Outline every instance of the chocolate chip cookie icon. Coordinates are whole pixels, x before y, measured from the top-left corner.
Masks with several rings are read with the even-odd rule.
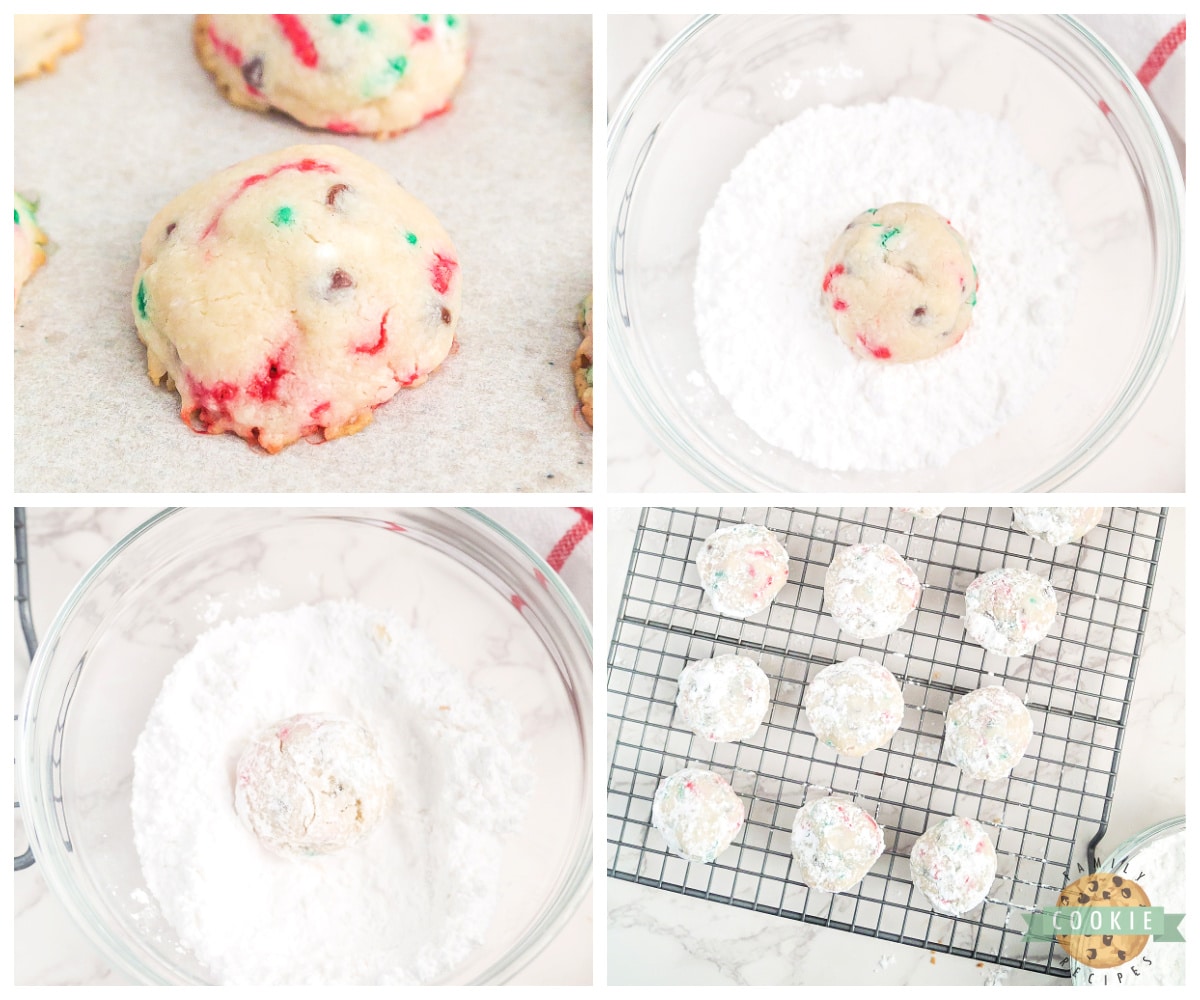
[[[1086,876],[1075,881],[1060,891],[1057,907],[1149,907],[1151,903],[1144,890],[1135,881],[1118,875],[1100,873]],[[1080,963],[1096,969],[1106,969],[1125,964],[1138,956],[1149,942],[1149,935],[1134,935],[1090,934],[1081,932],[1073,934],[1061,934],[1056,938],[1061,947]]]

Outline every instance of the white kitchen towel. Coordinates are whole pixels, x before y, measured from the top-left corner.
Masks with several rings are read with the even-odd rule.
[[[592,619],[593,580],[592,575],[594,554],[593,537],[593,510],[585,507],[554,507],[550,508],[481,508],[481,512],[510,531],[541,556],[560,577],[576,598],[588,619]]]
[[[1179,137],[1185,139],[1185,52],[1186,22],[1182,14],[1131,14],[1127,15],[1082,15],[1079,19],[1105,41],[1129,66],[1149,93],[1163,118]]]

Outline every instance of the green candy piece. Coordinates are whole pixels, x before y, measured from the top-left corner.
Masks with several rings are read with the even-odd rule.
[[[885,250],[887,247],[887,243],[890,239],[899,234],[900,229],[894,227],[887,230],[881,237],[881,245]]]
[[[405,237],[408,243],[415,246],[418,242],[418,237],[414,232],[408,231],[410,232],[406,232]]]
[[[398,75],[403,75],[407,68],[407,56],[401,55],[388,60],[389,67]]]
[[[362,34],[370,34],[371,30],[372,30],[370,24],[366,21],[360,21],[357,25],[357,30]]]
[[[290,226],[294,220],[294,214],[292,208],[288,206],[281,206],[273,215],[272,222],[276,227],[285,226]]]
[[[328,16],[332,23],[339,26],[349,19],[353,15],[345,14],[333,14]]]
[[[453,15],[445,15],[445,23],[449,28],[453,28],[457,27],[458,23],[458,19]]]
[[[139,316],[143,319],[147,319],[147,294],[144,282],[144,279],[140,279],[136,295],[136,303]]]

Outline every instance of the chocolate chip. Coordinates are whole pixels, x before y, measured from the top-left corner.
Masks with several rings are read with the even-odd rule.
[[[916,308],[913,312],[913,317],[918,318],[923,317],[926,313],[926,308],[922,306]]]
[[[332,290],[353,287],[355,283],[349,274],[344,270],[339,268],[332,273],[330,281],[330,289]]]
[[[1096,959],[1097,955],[1097,949],[1087,949],[1087,957],[1092,960]]]
[[[1119,887],[1123,886],[1124,883],[1122,878],[1118,876],[1114,876],[1112,881],[1115,886]]]
[[[1104,891],[1102,895],[1103,900],[1104,899],[1110,899],[1111,895],[1109,891]]]
[[[173,222],[166,227],[165,234],[166,238],[170,236],[176,228],[177,224]]]
[[[1080,893],[1078,897],[1078,902],[1081,904],[1085,904],[1090,901],[1090,897],[1084,893]]]
[[[1131,889],[1127,888],[1122,888],[1121,893],[1122,897],[1127,899],[1132,897],[1132,893]]]
[[[1110,935],[1102,935],[1102,941],[1105,947],[1111,946],[1114,938]]]
[[[1126,961],[1126,951],[1124,950],[1118,949],[1117,954],[1120,961],[1122,962]]]
[[[329,187],[326,197],[325,202],[328,207],[339,208],[339,204],[340,196],[349,189],[347,184],[339,183]]]
[[[261,89],[263,78],[263,61],[260,56],[256,56],[243,64],[241,70],[244,80],[248,86],[256,90]]]
[[[443,306],[441,309],[441,319],[444,324],[449,324],[452,319],[452,315],[449,309]]]
[[[1099,886],[1098,881],[1092,880],[1088,885],[1089,890],[1094,893],[1098,890]]]

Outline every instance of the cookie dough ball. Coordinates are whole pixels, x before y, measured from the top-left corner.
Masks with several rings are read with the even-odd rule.
[[[900,202],[869,209],[856,217],[836,239],[828,252],[821,298],[839,337],[859,356],[892,363],[914,362],[931,358],[959,342],[970,324],[977,294],[977,277],[966,243],[945,218],[925,204]]]
[[[1028,507],[1024,508],[1013,508],[1014,521],[1017,527],[1032,537],[1056,546],[1079,541],[1089,531],[1098,525],[1104,514],[1104,507]]]
[[[1057,598],[1048,581],[1039,575],[1023,569],[1003,568],[985,573],[970,584],[966,592],[965,629],[970,638],[988,650],[1009,657],[1026,655],[1031,652],[1037,642],[1047,635],[1054,623],[1057,611]]]
[[[652,808],[652,824],[663,837],[672,852],[690,861],[708,863],[712,861],[728,847],[744,823],[745,811],[743,803],[726,780],[713,772],[696,768],[684,768],[663,780],[656,791]]]
[[[388,800],[390,782],[374,736],[354,721],[303,713],[278,722],[256,735],[242,753],[236,768],[235,805],[239,817],[269,850],[285,856],[306,856],[336,852],[364,838],[378,824]]]
[[[900,628],[920,600],[921,586],[916,575],[897,552],[886,544],[855,544],[839,551],[829,565],[824,588],[825,609],[834,619],[842,630],[859,639],[873,639],[886,636]]]
[[[37,223],[34,206],[18,195],[14,194],[14,304],[19,294],[22,286],[45,261],[46,257],[43,247],[49,240]]]
[[[930,507],[900,507],[894,508],[899,512],[907,515],[915,519],[928,519],[935,518],[947,508],[943,507],[928,506]]]
[[[860,757],[890,741],[900,726],[903,717],[904,705],[901,688],[892,673],[881,664],[858,656],[825,668],[816,675],[806,694],[804,707],[812,730],[820,740],[841,754]]]
[[[861,808],[847,800],[828,797],[809,802],[798,811],[793,826],[791,844],[800,880],[809,886],[825,892],[844,891],[860,881],[883,852],[884,844],[882,832],[872,817]]]
[[[709,659],[702,659],[686,666],[679,675],[676,705],[681,721],[696,734],[716,742],[730,742],[749,738],[759,729],[769,709],[769,682],[766,675],[752,658],[743,655],[728,654]]]
[[[743,524],[721,528],[705,541],[695,560],[701,583],[713,608],[720,614],[740,618],[747,618],[767,608],[787,581],[789,554],[769,530],[759,525]]]
[[[999,685],[980,688],[953,702],[947,711],[943,749],[945,757],[960,768],[968,779],[981,781],[1001,779],[1008,776],[1024,753],[1032,737],[1032,722],[1029,712],[1021,699]]]
[[[593,427],[593,363],[592,292],[579,305],[577,313],[577,325],[583,339],[572,362],[575,389],[580,403],[580,411],[589,427]]]
[[[194,23],[194,43],[199,60],[231,103],[261,111],[276,109],[309,126],[339,133],[364,133],[384,137],[398,134],[449,110],[451,98],[465,73],[468,54],[466,22],[460,14],[374,14],[364,15],[198,14]]]
[[[16,14],[14,18],[14,36],[15,48],[14,65],[16,82],[55,70],[57,56],[75,50],[83,43],[82,25],[87,15],[79,14]]]
[[[132,304],[138,336],[146,346],[149,378],[180,392],[182,421],[199,433],[232,432],[272,453],[303,437],[333,439],[369,425],[374,409],[404,388],[422,384],[451,351],[459,311],[460,283],[455,247],[433,214],[379,167],[337,146],[296,146],[250,159],[203,181],[173,200],[154,217],[142,241],[140,266],[133,287]]]
[[[953,815],[926,831],[913,845],[910,859],[913,882],[916,888],[929,899],[935,909],[947,914],[958,915],[973,909],[984,900],[995,878],[997,862],[994,847],[983,825],[968,818]]]

